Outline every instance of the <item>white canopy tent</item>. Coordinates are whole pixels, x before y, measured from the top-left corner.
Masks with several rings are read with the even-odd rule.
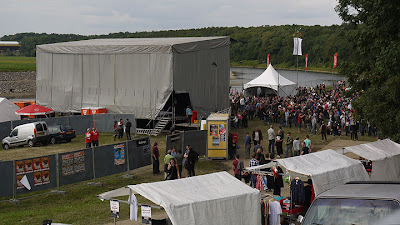
[[[400,145],[388,139],[378,141],[360,145],[347,147],[346,148],[337,150],[338,153],[345,154],[349,152],[353,153],[366,159],[371,160],[373,164],[372,169],[371,175],[371,179],[377,181],[400,181]]]
[[[333,150],[323,150],[315,153],[277,160],[278,164],[286,169],[287,173],[295,175],[300,174],[308,176],[312,179],[315,193],[317,195],[332,188],[346,183],[350,181],[368,181],[370,178],[362,164],[358,161],[347,157],[338,153]],[[253,169],[251,166],[245,169]],[[263,167],[257,167],[257,171]]]
[[[129,195],[131,190],[136,194],[140,194],[154,203],[163,207],[174,225],[181,225],[194,224],[198,225],[219,224],[228,224],[233,225],[252,224],[256,225],[260,224],[260,192],[250,187],[226,172],[219,172],[210,174],[175,180],[130,185],[126,188],[122,188],[101,194],[97,197],[101,199],[111,199],[116,197]]]
[[[10,101],[5,98],[0,98],[0,122],[3,122],[16,120],[20,120],[20,116],[15,114],[15,111],[20,109],[19,107]]]
[[[268,67],[261,75],[247,83],[243,85],[247,95],[257,95],[257,89],[261,88],[263,93],[268,94],[276,94],[280,96],[287,96],[296,94],[296,89],[297,85],[293,82],[280,75],[273,67],[271,63]]]

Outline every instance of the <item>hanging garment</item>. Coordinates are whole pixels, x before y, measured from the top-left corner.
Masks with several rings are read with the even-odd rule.
[[[305,193],[304,184],[302,180],[298,179],[293,179],[291,183],[291,184],[290,188],[293,202],[296,204],[300,203],[304,203],[305,199]]]
[[[272,225],[280,225],[280,214],[282,214],[282,211],[280,203],[277,201],[270,201],[269,206],[269,224]]]
[[[263,174],[262,179],[263,190],[266,191],[268,190],[267,181],[267,179],[265,175],[264,176]]]
[[[138,203],[136,198],[134,194],[133,195],[133,191],[131,191],[129,197],[128,201],[130,205],[130,220],[133,221],[133,220],[137,221],[138,207]]]
[[[264,189],[262,182],[262,176],[261,175],[257,175],[256,185],[256,189],[260,190],[260,191]]]

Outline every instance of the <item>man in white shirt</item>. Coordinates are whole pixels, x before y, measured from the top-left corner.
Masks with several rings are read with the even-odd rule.
[[[272,149],[272,153],[274,153],[275,139],[276,136],[274,131],[273,128],[273,124],[272,126],[271,124],[270,129],[268,129],[268,134],[269,142],[268,149],[269,153],[271,153],[271,149]]]

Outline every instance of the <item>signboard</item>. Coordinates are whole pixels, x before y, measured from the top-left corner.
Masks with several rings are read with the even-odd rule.
[[[120,202],[116,201],[111,200],[110,202],[111,216],[111,217],[115,218],[119,218],[119,203]]]
[[[85,170],[85,152],[83,151],[77,151],[79,152],[69,153],[62,155],[62,175],[65,176],[71,175],[77,173],[84,172]]]
[[[142,205],[141,208],[141,214],[142,220],[142,224],[151,224],[151,207],[149,206]]]

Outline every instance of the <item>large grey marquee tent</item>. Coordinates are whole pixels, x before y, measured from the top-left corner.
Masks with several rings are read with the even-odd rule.
[[[96,39],[72,42],[41,45],[37,46],[37,84],[36,99],[38,104],[52,108],[57,112],[79,112],[82,107],[106,107],[109,113],[134,113],[137,119],[154,119],[162,111],[174,106],[177,111],[184,114],[184,108],[189,104],[201,115],[205,115],[216,110],[226,109],[229,105],[229,72],[230,68],[229,53],[230,37],[194,37],[192,38],[144,38],[110,39]]]

